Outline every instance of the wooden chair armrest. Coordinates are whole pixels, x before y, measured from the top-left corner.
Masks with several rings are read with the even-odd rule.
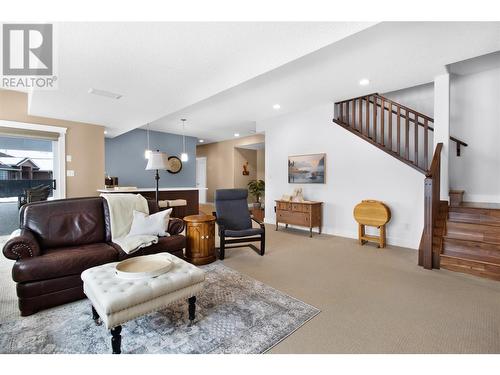
[[[255,222],[263,229],[265,228],[265,226],[263,222],[253,217],[250,218]]]

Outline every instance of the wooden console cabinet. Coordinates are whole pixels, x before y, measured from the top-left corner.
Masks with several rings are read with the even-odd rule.
[[[310,237],[312,237],[312,228],[317,226],[321,235],[322,219],[322,208],[323,202],[310,201],[298,202],[293,202],[278,200],[276,200],[276,230],[278,230],[278,223],[284,223],[288,228],[288,224],[309,227]]]

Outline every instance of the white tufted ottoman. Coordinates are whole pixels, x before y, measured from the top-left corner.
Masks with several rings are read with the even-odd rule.
[[[107,329],[111,330],[112,337],[111,341],[114,355],[121,353],[121,324],[164,307],[183,298],[188,298],[189,304],[189,318],[192,323],[195,317],[195,311],[196,293],[202,290],[205,275],[203,271],[195,266],[188,263],[175,256],[168,254],[174,264],[171,270],[166,273],[156,277],[133,280],[123,279],[116,276],[115,267],[118,262],[111,263],[91,268],[84,271],[81,276],[83,282],[84,292],[92,304],[93,319],[99,324],[99,316]]]

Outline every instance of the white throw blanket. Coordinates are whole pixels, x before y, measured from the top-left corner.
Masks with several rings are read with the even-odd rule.
[[[110,194],[100,194],[107,202],[109,207],[112,242],[118,245],[128,254],[132,253],[141,248],[149,246],[158,242],[158,237],[149,235],[138,235],[128,236],[130,231],[133,219],[133,212],[134,210],[149,214],[147,201],[141,194],[123,194],[114,193]]]

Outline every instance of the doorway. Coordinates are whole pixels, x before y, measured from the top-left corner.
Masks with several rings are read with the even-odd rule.
[[[196,157],[196,186],[199,190],[199,203],[204,204],[206,203],[207,195],[207,157]]]

